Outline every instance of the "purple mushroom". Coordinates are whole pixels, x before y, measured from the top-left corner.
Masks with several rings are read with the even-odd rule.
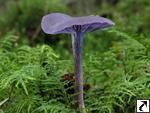
[[[75,75],[75,88],[77,95],[77,103],[81,113],[86,113],[85,108],[83,94],[83,84],[82,65],[82,53],[83,37],[84,33],[89,32],[91,32],[95,30],[100,29],[106,28],[114,25],[114,24],[111,20],[98,16],[92,16],[94,15],[88,16],[76,17],[72,17],[68,15],[60,13],[52,13],[47,15],[42,18],[41,26],[43,31],[48,34],[54,34],[67,33],[71,33],[72,37],[72,43],[73,53],[75,65],[74,71]]]

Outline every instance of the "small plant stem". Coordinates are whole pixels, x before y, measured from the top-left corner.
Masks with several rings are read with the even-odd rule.
[[[80,113],[86,113],[85,108],[84,102],[83,91],[83,82],[82,67],[82,48],[83,42],[82,44],[83,40],[83,33],[81,32],[77,32],[73,34],[72,35],[72,39],[73,39],[72,41],[73,51],[75,66],[75,89],[77,96],[76,95],[77,100],[77,104],[80,111]]]

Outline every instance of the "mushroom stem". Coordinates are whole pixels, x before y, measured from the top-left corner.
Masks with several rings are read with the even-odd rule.
[[[75,73],[75,89],[77,96],[76,95],[77,100],[77,104],[79,108],[80,112],[81,113],[86,113],[85,108],[84,102],[83,91],[83,82],[82,67],[82,53],[83,37],[83,33],[81,32],[77,32],[73,34],[72,35],[72,41],[73,51],[75,66],[75,71],[74,69]]]
[[[71,34],[72,38],[72,47],[73,57],[75,57],[75,46],[74,48],[75,44],[74,45],[76,34],[74,33]]]

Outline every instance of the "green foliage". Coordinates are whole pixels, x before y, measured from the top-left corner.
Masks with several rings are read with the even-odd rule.
[[[23,0],[19,1],[10,1],[6,4],[5,8],[6,7],[2,14],[0,15],[1,19],[0,20],[0,30],[5,33],[6,32],[9,30],[14,30],[21,35],[27,35],[25,36],[31,40],[35,40],[33,39],[39,37],[38,33],[39,34],[41,35],[39,36],[43,36],[40,29],[40,25],[41,19],[43,15],[52,12],[56,12],[60,11],[63,12],[67,11],[67,10],[64,3],[60,0],[31,0]]]
[[[115,42],[108,52],[107,51],[99,55],[99,54],[91,56],[92,55],[87,55],[90,56],[90,60],[87,59],[84,67],[87,72],[85,72],[85,75],[88,75],[88,81],[93,83],[95,86],[92,91],[89,92],[86,96],[87,100],[86,100],[89,106],[87,107],[90,112],[92,111],[96,113],[105,113],[103,112],[110,113],[134,113],[136,99],[140,98],[144,98],[145,99],[149,98],[150,92],[149,82],[150,80],[150,72],[149,66],[150,64],[149,59],[146,53],[146,49],[143,45],[126,34],[119,31],[113,30],[109,32],[115,34],[117,38],[118,36],[123,39],[123,40],[119,42]]]
[[[73,64],[71,60],[61,60],[63,56],[59,56],[55,54],[52,48],[46,45],[36,47],[32,48],[28,46],[15,46],[11,49],[15,42],[16,44],[16,36],[9,34],[5,37],[0,40],[1,49],[0,54],[0,95],[0,100],[4,100],[5,98],[9,98],[8,102],[3,104],[1,110],[5,113],[42,113],[66,113],[75,112],[74,99],[74,94],[67,94],[66,90],[63,86],[68,83],[61,82],[61,76],[65,73],[69,72],[73,72]],[[150,92],[150,83],[149,85],[150,77],[150,67],[149,57],[147,53],[147,49],[144,45],[132,38],[128,35],[115,29],[110,29],[112,30],[106,31],[108,36],[114,36],[118,38],[112,38],[111,43],[106,50],[100,53],[98,51],[93,54],[92,51],[84,55],[83,63],[84,71],[84,77],[85,83],[89,83],[92,87],[89,92],[85,92],[85,100],[87,112],[104,113],[116,113],[118,112],[123,113],[127,113],[129,112],[134,113],[136,99],[142,98],[145,99],[149,98]],[[88,41],[92,39],[87,38]],[[90,43],[94,44],[95,42]]]

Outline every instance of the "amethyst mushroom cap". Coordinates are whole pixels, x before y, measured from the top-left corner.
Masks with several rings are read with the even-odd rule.
[[[42,18],[41,26],[43,31],[48,34],[54,34],[67,33],[71,33],[72,37],[72,44],[74,60],[75,65],[74,69],[75,77],[75,90],[77,94],[76,99],[77,99],[77,103],[79,110],[80,113],[86,113],[85,109],[83,93],[83,84],[82,65],[82,53],[83,37],[84,33],[89,32],[91,32],[98,29],[101,29],[109,27],[115,25],[111,20],[98,16],[92,16],[94,15],[89,16],[73,17],[65,14],[59,13],[52,13],[47,15]]]
[[[88,16],[76,17],[72,17],[68,15],[60,13],[52,13],[47,15],[42,18],[41,26],[43,31],[48,34],[52,34],[69,33],[74,33],[72,32],[80,31],[84,33],[85,32],[90,32],[95,30],[98,29],[106,28],[111,26],[115,24],[110,20],[103,17],[97,16],[92,16],[94,15]],[[75,26],[80,26],[80,29],[76,29]]]

